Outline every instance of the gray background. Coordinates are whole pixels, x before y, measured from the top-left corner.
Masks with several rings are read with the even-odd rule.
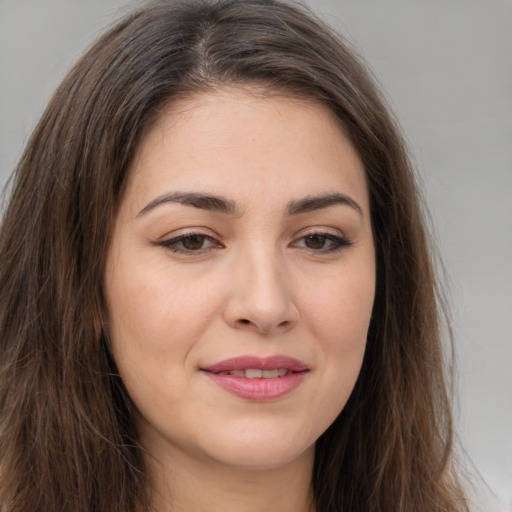
[[[448,273],[457,347],[459,396],[456,409],[457,422],[461,443],[473,464],[470,473],[479,472],[502,503],[486,504],[485,511],[512,511],[512,255],[512,0],[310,0],[310,5],[328,22],[354,41],[390,97],[390,103],[401,122],[412,149],[431,210],[437,237]],[[133,0],[0,0],[0,185],[5,183],[34,125],[55,87],[84,48],[99,35],[105,25],[138,3]]]

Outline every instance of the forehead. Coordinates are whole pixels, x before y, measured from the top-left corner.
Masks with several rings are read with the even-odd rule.
[[[141,202],[167,190],[194,191],[200,190],[225,195],[244,201],[260,196],[273,197],[280,195],[283,200],[292,200],[298,195],[324,193],[333,189],[358,196],[363,205],[367,202],[366,178],[363,166],[355,150],[342,129],[340,122],[326,106],[316,101],[232,88],[194,95],[171,102],[163,108],[142,140],[131,170],[127,192],[128,196],[136,194]]]

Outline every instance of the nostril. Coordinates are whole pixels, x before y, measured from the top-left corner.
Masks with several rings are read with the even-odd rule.
[[[238,320],[241,321],[239,322],[245,325],[247,325],[251,323],[250,320],[246,319],[242,319]]]

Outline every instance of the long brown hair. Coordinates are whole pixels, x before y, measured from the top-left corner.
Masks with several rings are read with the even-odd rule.
[[[452,464],[452,423],[440,332],[439,298],[419,197],[401,136],[365,68],[346,43],[304,8],[277,0],[222,0],[218,1],[158,1],[129,14],[95,43],[68,75],[55,94],[29,142],[14,175],[11,198],[3,220],[0,236],[0,503],[1,512],[74,512],[146,510],[148,504],[143,460],[132,420],[132,405],[118,376],[100,325],[105,312],[102,288],[105,260],[113,223],[133,156],[144,133],[163,104],[177,97],[229,85],[261,84],[269,90],[324,102],[338,117],[366,167],[377,256],[377,290],[364,363],[352,396],[339,417],[317,442],[312,484],[318,512],[462,511],[467,509]]]

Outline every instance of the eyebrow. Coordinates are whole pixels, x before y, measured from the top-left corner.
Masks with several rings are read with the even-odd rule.
[[[359,204],[352,198],[342,193],[332,193],[330,194],[326,194],[315,196],[308,196],[302,199],[292,201],[288,204],[287,211],[287,215],[295,215],[320,209],[339,204],[349,206],[362,216],[363,216],[363,211]]]
[[[237,207],[234,201],[215,195],[199,193],[179,192],[174,192],[157,197],[145,206],[137,215],[137,217],[141,216],[161,205],[168,203],[177,203],[209,211],[214,211],[234,215],[240,215],[240,211]],[[340,204],[345,205],[350,207],[363,216],[363,211],[357,202],[347,195],[340,193],[331,193],[314,196],[308,196],[298,200],[294,200],[288,203],[286,210],[287,215],[292,216],[317,210]]]
[[[137,216],[143,215],[157,207],[163,204],[174,202],[193,207],[210,211],[215,211],[235,215],[239,213],[234,202],[219,196],[199,193],[194,193],[176,192],[157,197],[149,203],[139,212]]]

